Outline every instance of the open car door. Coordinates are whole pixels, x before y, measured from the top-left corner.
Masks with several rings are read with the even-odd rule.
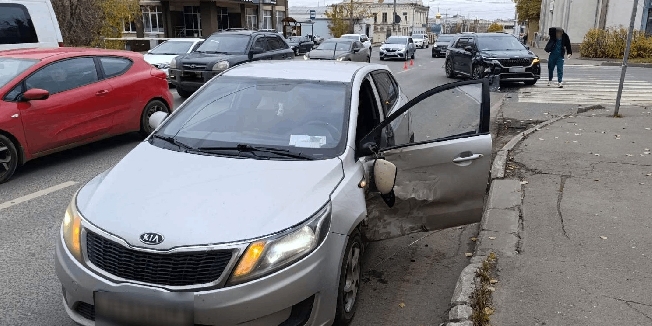
[[[371,241],[386,239],[405,235],[416,232],[429,231],[478,222],[482,216],[486,189],[489,178],[492,144],[492,140],[489,128],[490,110],[489,84],[487,80],[474,80],[446,84],[424,92],[394,112],[372,131],[357,145],[364,154],[371,156],[369,162],[374,163],[376,158],[382,158],[385,165],[389,162],[395,166],[395,179],[393,191],[382,196],[377,190],[381,188],[389,189],[386,184],[382,185],[377,173],[370,177],[370,187],[367,196],[367,218],[362,228],[364,236]],[[374,142],[374,135],[387,133],[387,129],[395,129],[398,120],[402,123],[409,123],[410,136],[403,139],[392,139],[384,149]],[[410,115],[410,119],[399,119],[406,114]]]

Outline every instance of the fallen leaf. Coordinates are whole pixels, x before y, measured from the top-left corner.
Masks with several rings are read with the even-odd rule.
[[[625,154],[626,156],[630,157],[634,156],[631,154]]]
[[[650,155],[652,153],[648,151],[643,153],[646,155]]]
[[[488,237],[488,239],[493,240],[497,239],[495,238],[497,237]]]
[[[652,173],[648,173],[648,174],[645,175],[647,176],[652,176]]]
[[[465,253],[465,256],[467,257],[471,257],[474,255],[471,253]]]
[[[406,305],[404,303],[400,303],[399,306],[400,308],[404,308]]]
[[[543,138],[539,138],[540,142],[541,141],[545,140]]]
[[[484,313],[487,315],[492,315],[494,312],[494,310],[488,307],[485,307],[484,309]]]
[[[479,240],[475,237],[471,237],[473,238],[470,238],[470,240],[475,242],[475,241]]]
[[[650,151],[650,149],[649,148],[645,148],[644,151]]]
[[[652,130],[651,128],[645,128],[645,130]]]
[[[530,182],[523,180],[525,181],[521,181],[520,184],[523,185],[527,184]]]
[[[579,129],[577,130],[582,131],[584,129]]]
[[[576,133],[573,135],[577,136],[581,135],[581,133]]]
[[[607,240],[607,237],[605,236],[601,236],[599,237],[603,240]]]
[[[646,183],[640,183],[640,185],[644,185]]]
[[[573,141],[573,143],[577,143],[579,141]]]
[[[550,113],[543,113],[544,115],[548,115]]]
[[[486,288],[488,289],[486,290],[492,291],[490,292],[494,292],[495,291],[495,287],[490,286]]]
[[[598,153],[594,154],[596,156],[600,156],[600,154],[596,154]]]
[[[490,284],[494,284],[498,283],[498,280],[494,279],[492,279],[488,282],[490,282]]]

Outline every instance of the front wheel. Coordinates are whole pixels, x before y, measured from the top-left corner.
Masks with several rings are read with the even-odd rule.
[[[338,295],[335,321],[333,325],[342,326],[350,324],[354,316],[357,305],[357,297],[360,286],[361,272],[361,262],[363,250],[362,238],[357,228],[349,237],[346,247],[345,254],[343,258],[340,273],[340,279],[338,289]]]
[[[143,110],[141,117],[141,127],[140,132],[143,137],[145,137],[152,133],[154,129],[149,125],[149,118],[156,112],[160,111],[164,112],[168,114],[170,113],[168,106],[163,102],[159,100],[151,100],[146,106]]]
[[[367,61],[365,62],[370,63],[371,61],[371,57],[370,54],[367,58]]]
[[[15,144],[8,138],[0,134],[0,183],[3,183],[9,180],[13,175],[18,165],[18,152]]]
[[[484,66],[483,66],[479,64],[475,64],[472,66],[472,70],[471,77],[473,80],[478,80],[483,78],[484,70]]]
[[[452,63],[450,59],[447,59],[445,63],[445,72],[447,77],[450,78],[454,78],[455,76],[455,74],[453,70]]]
[[[382,57],[379,57],[380,62],[381,61],[382,61],[386,60]]]
[[[296,49],[294,50],[295,56],[299,56],[300,54],[300,53],[299,49]]]

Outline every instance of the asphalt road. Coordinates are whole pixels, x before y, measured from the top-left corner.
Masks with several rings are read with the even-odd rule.
[[[138,135],[125,135],[35,160],[22,167],[11,181],[0,186],[0,308],[0,325],[61,326],[73,325],[62,308],[61,287],[54,273],[54,240],[57,235],[65,209],[76,189],[93,177],[115,164],[140,141]],[[458,275],[468,262],[464,254],[472,249],[470,238],[477,233],[478,225],[420,234],[369,244],[363,263],[364,274],[358,309],[353,325],[437,325],[445,319],[449,303]],[[403,62],[385,62],[395,74],[401,87],[411,98],[428,89],[450,81],[445,76],[442,68],[443,60],[430,58],[430,49],[418,50],[414,65],[405,70]],[[376,51],[371,62],[379,62]],[[176,106],[182,102],[175,96]]]

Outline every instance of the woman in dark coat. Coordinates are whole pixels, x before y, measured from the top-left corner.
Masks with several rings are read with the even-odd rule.
[[[551,84],[555,67],[557,68],[557,76],[558,82],[557,86],[562,89],[563,85],[563,67],[566,53],[569,59],[572,54],[570,39],[563,29],[559,28],[550,28],[549,31],[550,38],[544,50],[549,53],[548,67],[549,75],[548,87]]]

